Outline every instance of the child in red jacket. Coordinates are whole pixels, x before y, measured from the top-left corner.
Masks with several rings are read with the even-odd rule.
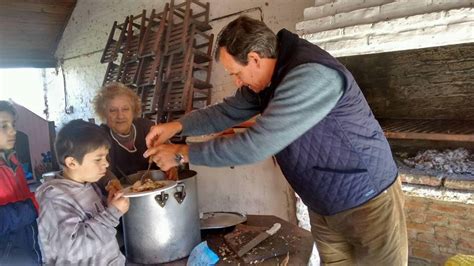
[[[14,147],[16,138],[15,119],[16,113],[14,108],[8,101],[0,101],[0,265],[37,265],[41,264],[41,255],[37,239],[38,231],[36,219],[38,216],[38,204],[33,194],[29,189],[21,165],[17,159],[15,154]]]

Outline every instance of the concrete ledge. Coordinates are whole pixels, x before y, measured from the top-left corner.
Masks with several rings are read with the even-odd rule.
[[[448,178],[444,181],[444,187],[454,189],[458,189],[465,190],[474,191],[474,180],[459,180]]]
[[[403,183],[402,188],[406,196],[418,197],[425,198],[447,202],[453,202],[471,205],[474,205],[474,194],[472,191],[462,190],[457,190],[451,189],[444,187],[432,187],[424,185],[412,184],[407,183]]]
[[[432,187],[441,187],[442,185],[442,177],[438,177],[426,175],[416,175],[404,173],[400,173],[399,175],[403,183],[415,184],[420,185],[426,185]]]
[[[443,188],[453,190],[460,190],[467,191],[471,194],[474,189],[474,175],[468,175],[452,174],[444,173],[434,170],[421,170],[407,167],[402,162],[398,161],[399,176],[403,183],[415,185],[420,185],[433,188]]]

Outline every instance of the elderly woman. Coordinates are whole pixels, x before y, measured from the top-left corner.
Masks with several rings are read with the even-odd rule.
[[[139,98],[131,89],[120,83],[114,82],[108,84],[101,89],[96,96],[94,102],[95,111],[102,121],[105,121],[106,124],[101,125],[107,132],[110,136],[112,146],[109,152],[110,160],[110,169],[118,178],[122,178],[148,168],[148,160],[142,156],[147,149],[145,137],[154,123],[148,119],[140,118],[141,112],[141,103]],[[153,162],[152,169],[159,169]]]

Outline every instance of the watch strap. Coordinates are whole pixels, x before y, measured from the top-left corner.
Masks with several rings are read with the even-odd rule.
[[[180,153],[176,153],[175,156],[175,160],[179,167],[183,167],[185,162],[185,160],[184,155]]]

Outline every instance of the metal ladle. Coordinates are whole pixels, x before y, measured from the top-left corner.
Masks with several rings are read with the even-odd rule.
[[[141,176],[140,181],[142,185],[147,178],[146,177],[150,171],[151,167],[153,161],[151,155],[148,159],[148,165],[147,169],[143,175]],[[153,148],[154,144],[154,140],[152,140],[151,145]]]
[[[152,162],[152,160],[150,156],[148,163],[148,167],[144,174],[141,176],[140,181],[142,185],[147,178],[148,173],[149,174],[151,168]]]

